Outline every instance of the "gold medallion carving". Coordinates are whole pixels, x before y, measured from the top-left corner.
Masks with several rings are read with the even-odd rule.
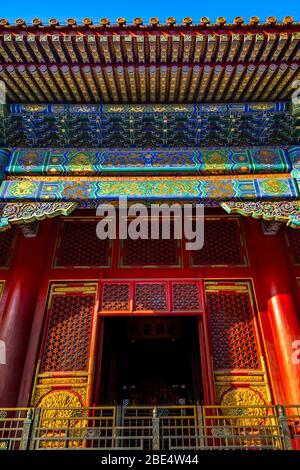
[[[254,426],[261,425],[265,422],[267,411],[267,406],[260,394],[249,387],[233,387],[225,392],[221,400],[221,405],[223,406],[230,407],[230,416],[237,416],[236,425],[241,426]],[[229,412],[224,410],[225,414]]]
[[[82,404],[77,394],[72,391],[51,391],[51,392],[43,396],[38,406],[42,408],[40,426],[42,429],[40,437],[40,447],[52,448],[79,447],[81,446],[81,441],[69,439],[73,435],[75,439],[80,432],[80,428],[86,427],[86,420],[82,419],[84,416],[84,410],[81,410]],[[55,440],[52,438],[59,438],[59,440]]]

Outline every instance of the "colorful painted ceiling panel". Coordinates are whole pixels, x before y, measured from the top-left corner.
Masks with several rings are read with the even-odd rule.
[[[41,149],[27,149],[17,148],[12,150],[7,158],[7,152],[3,152],[6,160],[6,174],[11,175],[54,175],[58,177],[62,175],[97,175],[113,173],[156,173],[179,172],[204,175],[225,174],[251,174],[285,173],[292,170],[291,161],[300,166],[300,147],[291,147],[287,149],[270,147],[241,148],[231,147],[209,147],[207,148],[187,148],[155,149],[147,150],[142,148],[130,149],[61,149],[57,148]]]
[[[165,147],[174,146],[187,147],[215,145],[235,146],[246,145],[250,146],[261,145],[291,145],[300,142],[296,132],[298,119],[288,104],[283,102],[269,103],[240,103],[197,105],[180,104],[172,105],[75,105],[30,105],[14,104],[2,109],[0,120],[0,146],[41,147],[45,146],[62,147]]]

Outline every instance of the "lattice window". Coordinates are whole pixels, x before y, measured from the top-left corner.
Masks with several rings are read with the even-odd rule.
[[[95,296],[83,294],[77,295],[65,295],[54,295],[52,301],[50,312],[50,317],[45,350],[42,363],[42,371],[78,371],[87,370],[89,355],[89,342],[91,333],[92,319],[95,301]]]
[[[111,252],[110,240],[101,240],[97,237],[96,228],[98,220],[93,219],[89,220],[83,220],[70,219],[66,220],[63,220],[60,228],[59,241],[56,252],[55,261],[55,267],[90,267],[94,266],[99,267],[108,267],[110,264],[110,250]]]
[[[246,255],[241,235],[239,220],[236,218],[232,218],[226,217],[217,219],[208,217],[206,217],[204,227],[204,245],[202,249],[190,252],[193,266],[212,265],[247,265],[247,260]]]
[[[121,241],[121,265],[127,267],[142,266],[180,266],[181,262],[181,240],[174,238],[175,225],[177,225],[177,221],[172,220],[171,223],[167,222],[166,223],[170,232],[170,238],[165,240],[162,236],[164,226],[162,221],[157,222],[157,227],[159,231],[159,239],[154,239],[151,237],[150,224],[148,224],[148,239],[140,239],[134,240],[130,238]]]
[[[119,283],[105,283],[103,287],[102,304],[102,310],[109,311],[129,311],[129,284]]]
[[[249,294],[246,292],[207,292],[206,294],[212,339],[213,357],[215,369],[259,369],[259,361],[253,321],[253,317]]]
[[[200,309],[199,294],[199,286],[194,283],[173,283],[172,295],[173,303],[173,310],[183,310],[187,311],[187,310],[191,311]]]
[[[198,280],[182,281],[184,280],[170,281],[167,282],[161,278],[160,280],[144,281],[123,280],[119,281],[107,280],[103,281],[101,310],[104,312],[120,312],[124,311],[133,313],[140,312],[198,312],[203,311],[202,288]]]
[[[9,267],[14,243],[14,237],[15,233],[14,229],[9,229],[4,232],[0,233],[0,267],[3,268],[7,268]]]
[[[300,230],[292,229],[289,228],[286,230],[286,234],[292,257],[295,264],[300,264]]]
[[[152,239],[146,240],[142,239],[134,240],[128,239],[123,241],[122,246],[122,266],[180,266],[180,258],[178,246],[180,240],[169,239],[171,240],[157,239],[159,240]]]
[[[158,311],[163,311],[168,310],[167,303],[167,288],[166,284],[160,283],[140,283],[136,284],[135,291],[135,295],[134,310],[139,311],[147,311],[151,310]]]

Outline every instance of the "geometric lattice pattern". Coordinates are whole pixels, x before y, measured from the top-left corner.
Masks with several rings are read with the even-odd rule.
[[[287,238],[294,264],[300,264],[300,230],[298,230],[287,228],[286,233]]]
[[[141,283],[136,284],[134,308],[135,311],[150,311],[148,310],[160,311],[167,310],[167,285],[163,283],[147,283],[143,284]]]
[[[95,303],[95,295],[81,295],[54,295],[52,299],[52,303],[50,311],[50,320],[47,334],[46,345],[43,357],[42,366],[42,372],[69,371],[80,371],[87,370],[89,355],[89,344],[91,332],[93,312]]]
[[[181,279],[176,280],[154,279],[150,281],[142,280],[126,280],[118,281],[106,279],[102,281],[102,293],[101,310],[104,312],[123,312],[134,313],[143,312],[147,313],[154,312],[160,313],[167,312],[181,313],[198,312],[203,311],[202,290],[202,284],[197,280],[186,281]]]
[[[60,233],[60,242],[57,248],[55,267],[70,267],[97,266],[108,267],[110,262],[110,240],[108,239],[102,240],[97,237],[96,231],[96,227],[99,220],[81,220],[72,219],[68,220],[63,220]]]
[[[209,315],[212,339],[213,359],[215,369],[259,369],[259,361],[252,316],[252,312],[249,293],[231,292],[207,292],[207,307]]]
[[[199,286],[194,283],[173,283],[173,310],[199,310],[200,306],[199,299]]]
[[[4,232],[0,233],[0,267],[3,268],[8,268],[10,264],[10,263],[12,252],[13,243],[15,232],[13,229],[9,229]]]
[[[227,218],[213,219],[206,216],[204,224],[204,244],[202,249],[195,251],[191,251],[192,266],[211,265],[246,265],[246,258],[241,239],[241,234],[238,219]]]
[[[102,310],[109,311],[129,311],[129,285],[120,283],[105,283],[103,287],[102,304]]]
[[[141,239],[133,240],[129,238],[122,242],[122,266],[179,266],[180,260],[178,246],[179,240],[173,239]]]

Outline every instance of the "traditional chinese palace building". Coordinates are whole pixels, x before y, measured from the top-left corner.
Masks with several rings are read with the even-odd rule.
[[[299,448],[300,424],[300,110],[298,97],[300,25],[288,16],[281,23],[271,16],[263,23],[255,16],[247,23],[239,16],[230,25],[220,16],[214,24],[204,17],[197,25],[188,17],[180,25],[171,17],[163,24],[153,17],[147,25],[138,17],[129,26],[122,17],[113,25],[105,18],[96,24],[87,18],[80,24],[71,18],[63,25],[53,18],[47,25],[36,19],[28,25],[21,18],[13,24],[0,19],[0,78],[6,88],[6,103],[0,106],[1,211],[0,256],[0,448],[124,447],[153,449],[231,447]],[[118,204],[119,196],[127,197],[129,203],[205,204],[204,245],[201,250],[187,251],[184,239],[98,239],[96,208],[101,203]]]

